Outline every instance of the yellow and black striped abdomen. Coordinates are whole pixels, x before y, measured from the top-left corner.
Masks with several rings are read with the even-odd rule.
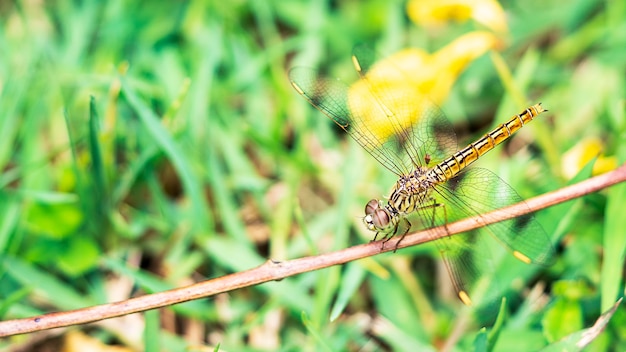
[[[449,157],[432,169],[441,183],[455,176],[462,170],[478,159],[481,156],[491,150],[496,146],[507,139],[526,124],[533,120],[537,116],[546,110],[538,103],[528,108],[523,112],[513,117],[507,122],[502,124],[473,143]]]

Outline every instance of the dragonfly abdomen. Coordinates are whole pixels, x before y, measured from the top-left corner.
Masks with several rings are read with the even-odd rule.
[[[457,152],[434,167],[431,172],[435,174],[439,182],[443,182],[456,176],[459,172],[485,154],[510,137],[526,124],[533,120],[538,115],[545,111],[540,102],[528,108],[523,112],[513,117],[508,121],[500,125],[490,132],[486,134],[478,140]]]

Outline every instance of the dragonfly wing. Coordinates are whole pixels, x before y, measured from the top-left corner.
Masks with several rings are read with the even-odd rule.
[[[339,80],[333,80],[319,76],[316,70],[303,67],[295,67],[290,70],[289,74],[290,80],[296,91],[308,100],[310,104],[322,112],[348,133],[351,137],[365,149],[379,162],[388,169],[398,175],[402,175],[410,170],[394,146],[377,133],[379,126],[372,122],[371,115],[375,112],[369,111],[360,111],[350,108],[349,93],[349,87]]]
[[[413,166],[439,163],[457,151],[457,142],[453,127],[439,107],[420,91],[419,84],[411,79],[411,68],[394,57],[379,60],[376,53],[365,45],[356,45],[353,51],[353,61],[361,80],[353,87],[355,91],[360,87],[360,91],[368,90],[370,94],[363,94],[368,100],[360,103],[356,107],[376,105],[380,111],[387,114],[385,121],[387,128],[391,130],[390,137],[394,144],[403,148],[409,159],[414,160]]]
[[[489,170],[478,168],[471,168],[448,182],[435,188],[432,195],[439,202],[445,204],[447,215],[447,221],[438,211],[438,221],[449,222],[472,216],[479,216],[486,221],[491,221],[487,213],[523,201],[516,191],[500,178]],[[491,224],[484,228],[503,245],[509,249],[517,258],[525,262],[543,265],[550,265],[553,259],[554,249],[548,236],[540,224],[530,212],[529,211],[512,214],[515,218]]]
[[[457,148],[456,139],[452,126],[438,107],[417,91],[406,80],[407,75],[393,65],[380,65],[381,69],[372,69],[376,58],[372,51],[355,49],[354,61],[361,78],[349,87],[340,81],[320,77],[315,70],[301,67],[292,68],[288,75],[295,89],[315,107],[324,113],[342,128],[376,159],[388,169],[400,176],[407,174],[417,167],[430,163],[437,163],[455,152]]]
[[[458,297],[466,304],[471,305],[478,297],[481,303],[488,301],[485,293],[476,293],[476,285],[483,274],[485,274],[489,267],[488,259],[489,255],[484,246],[480,241],[480,231],[472,231],[472,232],[451,236],[439,237],[434,242],[440,254]],[[436,198],[430,205],[425,204],[421,207],[416,209],[415,213],[407,215],[413,225],[412,229],[427,229],[449,223],[449,207],[443,203],[441,198]],[[435,239],[435,233],[431,236]]]
[[[468,233],[440,238],[434,242],[441,253],[444,263],[455,288],[462,301],[467,304],[477,297],[483,303],[494,299],[499,293],[482,285],[480,280],[483,275],[488,273],[495,274],[490,250],[488,233],[523,262],[544,265],[550,265],[555,251],[549,238],[541,226],[532,215],[526,212],[511,219],[491,224]],[[471,168],[444,184],[438,185],[431,192],[431,205],[416,209],[419,226],[426,228],[442,225],[473,216],[481,216],[485,222],[490,220],[486,213],[523,201],[521,197],[505,182],[489,170],[478,168]],[[495,283],[495,290],[498,290],[498,282]]]
[[[478,281],[481,275],[481,269],[477,267],[477,263],[475,259],[476,247],[470,245],[472,241],[460,238],[465,234],[460,236],[449,236],[435,241],[455,290],[458,296],[464,304],[470,305],[475,297],[472,286]]]

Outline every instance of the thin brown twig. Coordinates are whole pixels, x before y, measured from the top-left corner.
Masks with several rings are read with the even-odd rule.
[[[50,313],[38,316],[0,322],[0,337],[8,336],[98,321],[212,296],[218,294],[275,280],[279,280],[302,273],[317,270],[394,250],[399,239],[396,237],[388,241],[382,250],[379,242],[358,245],[334,252],[281,262],[270,260],[255,268],[213,279],[185,287],[134,298],[123,301],[62,312]],[[412,246],[451,235],[469,231],[488,224],[501,221],[532,212],[594,192],[621,182],[626,181],[626,163],[617,169],[556,191],[542,195],[514,205],[491,212],[484,217],[472,217],[442,226],[409,234],[404,237],[397,248],[402,248]],[[483,219],[489,219],[488,223]]]

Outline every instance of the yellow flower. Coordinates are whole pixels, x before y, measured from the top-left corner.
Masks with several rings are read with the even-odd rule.
[[[470,62],[498,45],[498,40],[492,33],[483,31],[470,33],[462,36],[433,54],[429,54],[419,48],[406,49],[376,63],[367,73],[367,81],[361,80],[352,85],[349,92],[349,101],[350,109],[356,114],[363,117],[360,122],[369,125],[368,129],[376,140],[385,142],[394,132],[394,126],[388,122],[387,111],[381,111],[381,106],[378,101],[370,98],[370,93],[380,97],[385,97],[385,107],[398,116],[398,121],[402,126],[395,127],[406,127],[415,123],[419,117],[423,115],[424,99],[437,105],[442,103],[448,95],[459,74],[465,69]]]
[[[410,18],[413,22],[427,26],[439,25],[451,20],[459,22],[465,21],[471,18],[491,29],[497,32],[506,32],[507,28],[505,14],[502,8],[498,2],[494,0],[442,0],[438,1],[420,0],[413,0],[408,2],[407,7],[407,12]]]
[[[602,156],[603,142],[596,137],[584,139],[566,152],[562,160],[562,165],[563,175],[569,179],[573,177],[589,162],[594,158],[598,157],[593,167],[592,174],[595,175],[601,174],[617,168],[618,162],[615,156]]]

